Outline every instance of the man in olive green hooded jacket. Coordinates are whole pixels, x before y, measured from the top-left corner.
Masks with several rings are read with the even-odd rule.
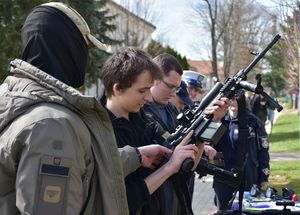
[[[147,151],[140,149],[141,157],[138,149],[127,146],[118,150],[110,120],[105,109],[92,97],[85,96],[75,89],[83,85],[88,55],[88,48],[94,45],[98,48],[105,49],[104,45],[91,35],[88,26],[82,17],[75,10],[64,4],[52,2],[36,7],[28,16],[22,28],[22,42],[23,46],[22,59],[17,59],[11,62],[11,73],[0,87],[0,214],[88,214],[119,215],[128,214],[128,210],[124,182],[124,176],[136,170],[142,164],[147,167],[147,162],[151,164],[151,156],[156,159],[152,149],[157,153],[162,153],[162,148],[152,147],[145,156]]]

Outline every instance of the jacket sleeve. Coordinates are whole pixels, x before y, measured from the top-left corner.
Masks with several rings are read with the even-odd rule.
[[[130,212],[136,211],[137,210],[142,207],[145,203],[149,202],[150,198],[150,195],[146,184],[143,178],[135,175],[139,172],[136,172],[130,175],[125,178],[126,191],[128,204]]]
[[[269,153],[269,149],[268,136],[264,127],[262,123],[258,122],[257,136],[258,146],[258,163],[259,173],[258,175],[259,183],[266,182],[268,181],[269,173],[269,159],[270,161]]]
[[[142,165],[141,164],[139,161],[138,155],[136,152],[135,148],[128,145],[125,146],[121,148],[118,148],[123,168],[124,176],[126,176],[133,172],[138,168]]]
[[[84,184],[88,179],[88,169],[92,170],[91,158],[88,154],[91,141],[89,132],[82,122],[78,121],[75,125],[67,119],[53,119],[47,118],[23,127],[16,135],[12,143],[11,152],[17,166],[15,186],[16,192],[16,206],[21,214],[79,214],[82,206],[88,194],[88,184]]]

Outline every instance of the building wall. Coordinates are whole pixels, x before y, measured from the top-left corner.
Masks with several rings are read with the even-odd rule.
[[[130,12],[123,7],[112,1],[108,1],[107,5],[110,15],[117,15],[113,22],[116,26],[116,30],[109,35],[111,37],[117,40],[122,41],[121,44],[112,47],[112,51],[115,51],[119,48],[123,46],[133,46],[138,47],[143,49],[147,47],[147,46],[151,40],[151,36],[155,29],[155,26]]]

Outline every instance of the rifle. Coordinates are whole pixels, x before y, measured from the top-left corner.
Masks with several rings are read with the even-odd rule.
[[[266,53],[281,37],[278,33],[269,44],[259,53],[256,56],[250,64],[244,69],[240,70],[232,77],[227,79],[223,85],[219,82],[215,84],[215,85],[202,100],[200,104],[193,109],[180,113],[177,117],[179,124],[176,129],[163,144],[165,146],[173,150],[192,129],[194,132],[189,144],[193,143],[198,144],[202,141],[211,142],[209,143],[217,144],[226,130],[225,126],[221,122],[212,122],[212,116],[207,116],[204,112],[205,108],[212,106],[214,100],[218,100],[223,97],[232,98],[235,94],[237,90],[243,89],[254,92],[264,94],[271,105],[273,105],[279,111],[283,110],[281,106],[263,91],[263,87],[259,83],[255,85],[247,82],[247,75]],[[183,162],[181,169],[182,171],[187,172],[191,170],[194,165],[194,162],[190,157]]]

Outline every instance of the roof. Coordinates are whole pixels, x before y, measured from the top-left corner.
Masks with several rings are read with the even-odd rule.
[[[140,21],[153,28],[156,29],[156,26],[155,26],[149,22],[134,14],[122,6],[118,4],[112,0],[108,0],[107,3],[107,4],[111,4],[113,6],[117,8],[121,11],[134,17]]]
[[[212,67],[211,62],[213,61],[203,60],[187,60],[190,68],[192,70],[199,72],[204,75],[210,75],[212,72]],[[218,66],[218,74],[222,74],[222,70],[220,66]]]

